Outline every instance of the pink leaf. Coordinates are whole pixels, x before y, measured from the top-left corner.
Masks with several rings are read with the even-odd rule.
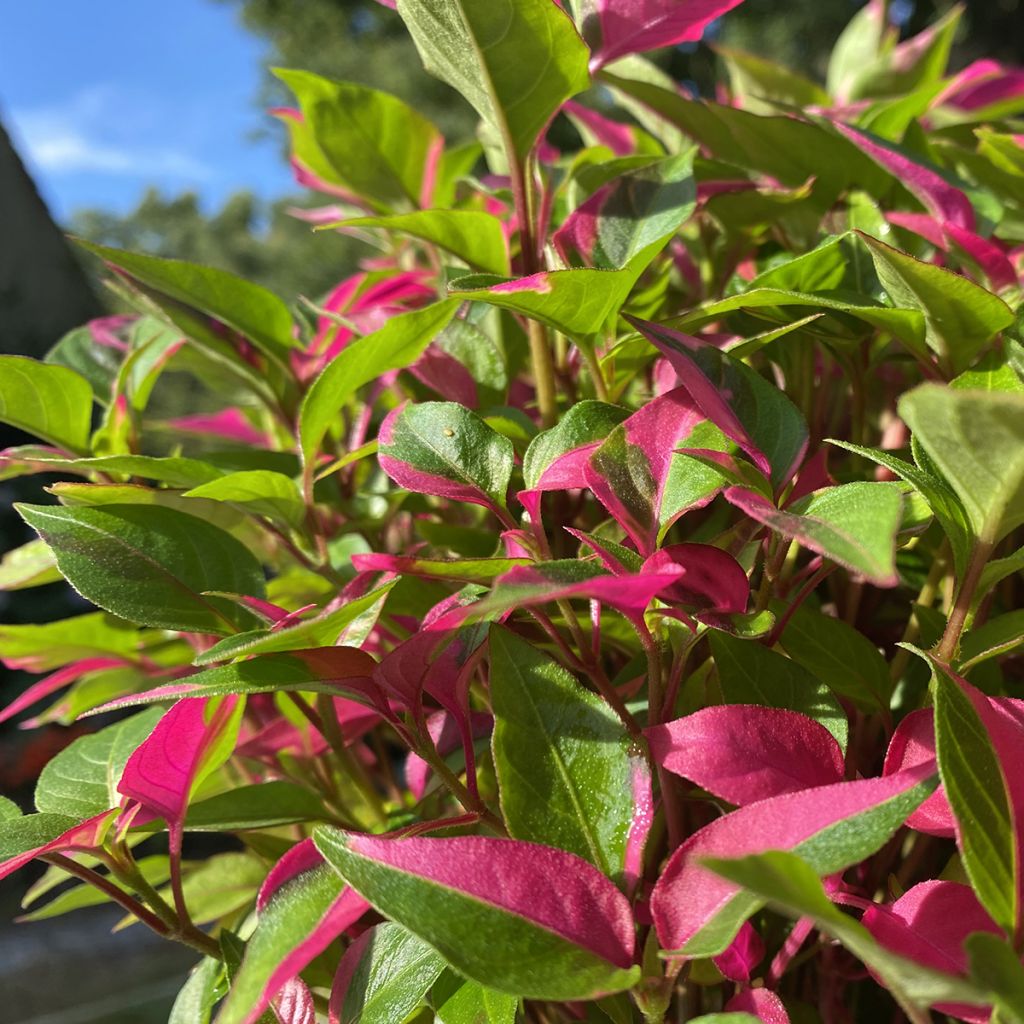
[[[913,711],[906,715],[893,734],[886,755],[883,770],[883,775],[890,775],[935,760],[936,754],[933,710],[929,708]],[[918,831],[945,838],[952,838],[955,834],[954,818],[943,788],[939,786],[907,820],[907,826]]]
[[[967,956],[962,945],[969,935],[976,932],[1001,933],[977,899],[970,887],[955,882],[932,880],[915,885],[889,907],[872,906],[864,914],[862,922],[880,944],[899,955],[941,972],[964,976],[967,972]],[[988,1021],[991,1011],[974,1006],[943,1004],[933,1007],[937,1010],[977,1024]]]
[[[703,857],[736,857],[773,850],[793,850],[822,831],[900,796],[935,775],[935,764],[915,768],[895,776],[836,783],[749,804],[712,822],[686,840],[671,856],[652,893],[651,906],[653,920],[663,949],[679,950],[725,908],[740,890],[698,863]]]
[[[1024,96],[1024,68],[1004,66],[993,60],[979,60],[970,65],[954,77],[947,89],[934,101],[935,105],[945,104],[967,111],[982,110],[988,106]]]
[[[726,951],[713,958],[714,965],[725,977],[737,982],[748,982],[754,970],[765,955],[765,946],[758,933],[749,921],[744,923],[736,937]]]
[[[463,741],[459,720],[448,711],[440,711],[430,716],[427,721],[427,732],[437,751],[443,758],[457,750]],[[416,800],[422,799],[432,770],[426,761],[413,752],[406,757],[405,770],[406,785]],[[481,738],[489,735],[493,727],[493,716],[484,712],[474,712],[469,715],[469,723],[472,737]]]
[[[480,836],[393,839],[343,832],[345,846],[350,853],[449,888],[526,919],[624,970],[633,964],[635,941],[633,918],[627,898],[595,867],[574,854],[524,841]]]
[[[653,726],[645,731],[655,761],[664,767],[730,803],[740,805],[843,781],[844,759],[837,741],[822,725],[807,716],[785,709],[744,705],[709,707],[667,724]]]
[[[34,704],[87,674],[95,671],[122,666],[128,663],[118,658],[95,657],[76,661],[33,683],[0,712],[0,724]]]
[[[668,545],[644,560],[640,575],[672,573],[680,570],[677,578],[659,593],[660,599],[668,603],[676,602],[692,610],[703,613],[733,614],[746,612],[749,595],[749,581],[745,572],[736,560],[725,551],[710,545],[691,543]]]
[[[646,760],[643,756],[632,756],[630,760],[633,797],[633,812],[624,852],[623,879],[627,895],[631,895],[643,874],[643,855],[648,835],[653,824],[655,811],[654,804],[651,773]]]
[[[875,162],[888,171],[910,191],[941,224],[951,223],[971,233],[975,232],[975,216],[970,201],[962,191],[948,182],[937,172],[911,159],[889,145],[836,120],[834,125],[838,131],[856,145]]]
[[[625,319],[657,348],[673,366],[682,385],[705,416],[750,456],[755,465],[768,477],[771,473],[770,464],[729,404],[727,395],[723,395],[689,354],[687,350],[696,350],[707,343],[668,327],[627,315]]]
[[[636,140],[633,130],[629,124],[609,118],[571,99],[564,105],[563,110],[571,119],[577,121],[592,133],[598,144],[606,146],[617,156],[631,155],[636,149]]]
[[[195,415],[181,417],[168,421],[168,426],[182,432],[199,434],[221,438],[240,444],[263,447],[266,443],[266,438],[263,432],[255,429],[239,408],[229,408],[213,414]]]
[[[111,810],[106,810],[78,824],[72,826],[49,842],[14,856],[0,863],[0,881],[34,859],[52,853],[77,852],[88,852],[102,846],[107,830],[115,812]],[[13,819],[14,827],[21,821],[30,822],[34,816],[26,816],[25,818]]]
[[[589,0],[585,5],[584,32],[592,46],[591,70],[595,70],[626,55],[700,40],[707,24],[740,4],[743,0]],[[597,28],[597,34],[592,31],[592,25]]]
[[[790,1024],[790,1019],[782,1001],[777,994],[764,988],[747,989],[733,997],[724,1007],[724,1013],[738,1013],[743,1012],[751,1014],[766,1024]]]
[[[317,1024],[315,1005],[311,991],[300,978],[294,977],[287,982],[272,1002],[272,1008],[280,1024]]]

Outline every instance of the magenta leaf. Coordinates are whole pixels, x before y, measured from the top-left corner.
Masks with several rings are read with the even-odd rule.
[[[913,767],[933,761],[935,757],[934,711],[930,708],[911,711],[900,723],[893,735],[886,754],[883,771],[883,775],[891,775]],[[918,831],[945,838],[953,838],[955,834],[955,824],[951,808],[941,786],[907,819],[907,826]]]
[[[582,30],[592,49],[591,68],[595,70],[626,55],[699,40],[709,23],[740,4],[743,0],[584,0],[581,4]]]
[[[461,974],[497,990],[540,999],[584,999],[630,987],[640,973],[633,966],[635,941],[631,907],[620,891],[592,865],[573,854],[523,841],[478,836],[390,839],[318,827],[314,836],[319,848],[343,878],[382,912],[437,949]]]
[[[843,781],[844,757],[834,737],[817,721],[793,711],[750,705],[728,705],[705,708],[687,717],[645,730],[655,762],[732,804],[742,805],[777,796]]]
[[[790,1024],[790,1018],[782,1001],[776,993],[764,988],[748,988],[733,997],[724,1007],[723,1013],[748,1013],[766,1024]]]
[[[765,956],[765,946],[760,936],[748,920],[741,927],[736,937],[724,952],[713,958],[714,964],[723,975],[731,980],[739,982],[748,982],[757,966]]]
[[[288,980],[271,1004],[275,1015],[280,1024],[318,1024],[314,1000],[311,991],[299,977]]]
[[[821,786],[749,804],[709,824],[685,841],[671,856],[652,893],[651,910],[660,943],[665,950],[680,950],[688,956],[712,956],[722,952],[731,943],[743,921],[762,903],[699,864],[706,857],[734,858],[770,850],[788,850],[800,855],[822,876],[842,870],[872,854],[883,845],[934,788],[937,781],[935,765],[925,765],[893,776]]]
[[[0,723],[6,721],[37,702],[90,673],[110,668],[114,668],[129,664],[125,660],[117,658],[94,657],[76,661],[37,681],[27,688],[0,712]]]
[[[657,551],[645,560],[639,575],[671,574],[678,571],[678,578],[659,592],[659,598],[666,603],[682,605],[700,616],[718,617],[746,612],[749,596],[749,581],[745,571],[731,555],[711,545],[684,543],[667,546]]]
[[[370,906],[343,883],[324,863],[311,840],[307,839],[291,848],[272,870],[261,888],[257,902],[259,919],[228,997],[217,1019],[217,1024],[255,1024],[272,999],[314,959],[365,913]]]
[[[721,486],[722,477],[714,472],[690,474],[683,482],[670,477],[673,463],[675,449],[681,447],[704,447],[691,442],[694,432],[707,420],[684,388],[678,388],[652,400],[610,432],[606,440],[592,453],[584,473],[587,484],[617,522],[624,528],[643,555],[650,555],[672,522],[688,510],[708,503]]]
[[[969,965],[964,943],[969,935],[980,932],[1002,935],[969,886],[954,882],[935,880],[916,884],[890,906],[874,905],[867,910],[861,921],[880,945],[898,955],[944,973],[965,976]],[[981,1023],[989,1020],[990,1011],[961,1004],[939,1004],[935,1009],[967,1021]]]

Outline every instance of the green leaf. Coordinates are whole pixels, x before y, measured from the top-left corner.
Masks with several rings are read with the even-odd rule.
[[[465,980],[449,969],[440,978],[432,990],[431,1002],[435,1009],[437,1024],[515,1024],[518,1001],[516,997],[493,990],[477,983]]]
[[[814,82],[800,74],[757,55],[724,47],[714,47],[728,70],[732,92],[740,101],[743,109],[765,114],[777,113],[779,104],[793,107],[826,106],[830,104],[829,94]]]
[[[306,508],[298,489],[293,480],[281,473],[267,470],[255,470],[231,473],[193,488],[185,493],[184,497],[201,497],[228,503],[245,512],[265,517],[293,528],[301,527],[306,515]]]
[[[1014,368],[1007,354],[991,350],[974,365],[960,374],[949,383],[951,387],[965,390],[1007,392],[1024,392],[1024,381]]]
[[[78,818],[63,814],[45,813],[38,813],[8,818],[0,819],[0,864],[22,854],[46,845],[80,823]]]
[[[544,925],[534,918],[538,912],[528,901],[523,885],[531,863],[560,863],[553,855],[572,860],[579,870],[574,874],[561,870],[558,878],[537,871],[537,884],[545,887],[545,906],[559,893],[571,892],[575,908],[574,921],[584,914],[607,923],[612,892],[617,901],[625,898],[585,862],[555,850],[513,840],[466,836],[450,839],[410,838],[399,844],[388,843],[388,856],[380,856],[379,839],[320,826],[314,830],[314,840],[321,853],[342,878],[381,912],[433,945],[460,974],[513,995],[552,1000],[584,999],[632,987],[640,970],[618,966],[596,950],[608,950],[607,936],[587,935],[598,949],[578,945],[550,917]],[[454,866],[471,846],[473,859],[465,879],[454,882],[445,865]],[[486,842],[491,866],[483,873],[478,865]],[[415,845],[425,853],[413,865],[407,862]],[[589,893],[589,905],[575,902],[583,888]],[[448,877],[443,884],[432,876],[439,869]],[[598,881],[611,891],[596,891]],[[473,894],[479,890],[488,890],[485,896]],[[617,947],[619,933],[610,942]]]
[[[100,508],[16,505],[18,511],[54,551],[60,571],[78,592],[98,606],[132,621],[161,628],[221,634],[231,633],[254,620],[253,615],[228,601],[203,595],[208,590],[259,596],[265,591],[261,564],[238,540],[203,520],[166,508],[111,504]]]
[[[879,55],[888,26],[885,9],[872,4],[868,4],[859,9],[843,30],[830,55],[827,72],[827,87],[829,94],[839,99],[848,99],[857,75]]]
[[[588,50],[567,15],[548,0],[399,0],[398,9],[412,36],[427,71],[446,82],[468,100],[491,129],[502,135],[510,160],[523,164],[538,136],[565,100],[589,87]]]
[[[481,272],[508,276],[510,270],[507,246],[500,221],[490,214],[468,210],[438,210],[434,209],[390,216],[349,218],[324,227],[357,227],[380,228],[403,236],[417,238],[446,250]]]
[[[1002,300],[964,277],[930,263],[923,262],[864,233],[858,233],[872,255],[879,279],[895,306],[919,310],[925,315],[925,343],[955,372],[961,372],[976,358],[998,332],[1014,323],[1014,314]]]
[[[0,561],[0,591],[13,591],[42,585],[62,579],[53,553],[43,540],[36,539],[5,553]]]
[[[618,882],[624,869],[628,835],[634,812],[633,773],[629,736],[607,702],[584,688],[570,673],[525,640],[494,624],[490,630],[490,693],[495,722],[493,746],[503,817],[511,836],[565,849],[587,860]]]
[[[241,787],[190,804],[185,821],[185,830],[197,832],[219,832],[276,827],[300,822],[321,820],[327,815],[321,802],[309,789],[281,780],[272,780]]]
[[[972,614],[976,611],[982,600],[993,587],[1004,579],[1016,573],[1024,571],[1024,546],[1015,552],[1003,558],[991,560],[987,563],[981,575],[973,597],[971,608]],[[2,630],[0,630],[0,644],[2,644]]]
[[[381,329],[350,344],[326,366],[310,387],[300,408],[299,427],[303,460],[307,467],[312,465],[321,442],[343,408],[361,387],[387,372],[404,368],[414,362],[454,316],[459,302],[451,300],[430,305],[422,309],[392,317]]]
[[[754,894],[774,908],[793,918],[809,917],[821,931],[835,938],[876,973],[905,1010],[911,1008],[920,1011],[935,1003],[964,1003],[984,1006],[988,1001],[987,994],[970,982],[929,969],[895,954],[877,943],[865,927],[830,902],[813,868],[796,854],[779,850],[732,860],[707,858],[704,862],[705,866]]]
[[[561,418],[555,426],[538,434],[530,443],[523,460],[523,475],[526,488],[531,490],[537,486],[544,472],[556,459],[569,452],[587,445],[605,440],[610,432],[629,415],[628,411],[618,406],[592,400],[584,400],[573,405]]]
[[[193,865],[187,865],[182,887],[192,920],[198,924],[211,922],[251,904],[267,873],[267,866],[249,852],[229,852],[212,856]],[[173,900],[173,894],[168,890],[164,894],[168,900]]]
[[[542,322],[571,337],[579,338],[597,334],[622,307],[638,278],[667,239],[661,239],[640,252],[622,270],[604,270],[584,268],[541,272],[524,278],[508,280],[485,275],[471,275],[458,279],[450,289],[449,295],[463,300],[483,302],[519,313]]]
[[[965,944],[972,980],[992,994],[997,1014],[992,1018],[1003,1024],[1024,1024],[1024,970],[1019,957],[1010,944],[994,934],[981,932],[968,936]]]
[[[749,704],[787,709],[804,714],[820,722],[834,737],[845,752],[848,736],[847,719],[841,705],[830,689],[798,663],[775,652],[754,641],[736,638],[715,630],[708,636],[717,669],[724,702],[730,704]]]
[[[733,488],[726,492],[727,499],[755,519],[781,535],[823,555],[878,586],[895,586],[898,582],[895,560],[896,538],[902,523],[903,497],[900,485],[888,483],[855,482],[821,489],[790,504],[785,510],[777,509],[764,498],[749,491]]]
[[[52,444],[76,453],[88,452],[93,394],[90,384],[76,372],[61,366],[46,364],[22,356],[2,355],[0,359],[0,420]]]
[[[94,612],[44,624],[12,625],[0,624],[0,657],[30,672],[44,672],[80,659],[106,654],[120,655],[130,657],[141,647],[143,634],[129,624],[101,612]]]
[[[506,496],[514,464],[513,445],[465,407],[453,402],[427,402],[406,405],[391,415],[382,426],[379,436],[378,460],[388,475],[400,485],[417,492],[485,504],[501,509],[506,508]]]
[[[206,957],[191,972],[188,979],[176,997],[168,1019],[168,1024],[209,1024],[223,974],[223,965],[219,959]]]
[[[1009,652],[1024,644],[1024,610],[1019,609],[997,617],[969,630],[964,636],[961,642],[959,656],[959,671],[966,674],[970,668],[985,661]]]
[[[246,337],[259,349],[276,360],[281,368],[287,367],[288,351],[296,346],[291,315],[284,302],[270,291],[223,270],[192,263],[124,251],[76,239],[78,244],[147,287],[176,302],[184,304],[217,319]]]
[[[265,654],[336,645],[345,630],[366,614],[375,618],[396,581],[392,581],[334,610],[323,612],[314,617],[276,631],[256,630],[228,637],[196,656],[194,663],[200,665],[245,655]]]
[[[74,741],[48,762],[40,774],[35,791],[35,803],[40,812],[73,816],[77,822],[119,805],[121,798],[117,788],[126,763],[133,752],[149,735],[163,714],[162,709],[151,709]]]
[[[962,391],[935,384],[922,384],[901,398],[898,404],[899,414],[913,432],[916,442],[920,444],[956,493],[965,509],[976,536],[985,543],[995,543],[1024,521],[1024,394]]]
[[[861,633],[843,621],[802,606],[791,616],[781,637],[782,645],[790,656],[819,679],[827,679],[831,689],[854,702],[864,711],[888,710],[892,685],[887,664],[877,648]],[[780,616],[785,609],[780,605],[773,610]]]
[[[962,862],[979,900],[995,921],[1010,934],[1015,934],[1020,914],[1019,897],[1020,870],[1015,821],[1007,779],[976,701],[939,665],[933,661],[936,750],[942,783],[957,822]],[[979,701],[988,700],[978,694]]]
[[[295,95],[301,108],[306,127],[311,134],[320,157],[313,169],[322,172],[329,168],[328,180],[372,201],[379,208],[419,206],[424,202],[424,183],[429,165],[444,142],[437,128],[427,119],[397,97],[356,83],[334,81],[306,71],[277,69],[273,72]]]
[[[829,443],[860,455],[890,470],[914,488],[926,501],[949,539],[958,574],[962,575],[969,557],[972,544],[972,536],[966,510],[954,491],[943,479],[886,451],[862,447],[841,440],[827,439]]]
[[[696,186],[693,174],[693,150],[687,150],[628,172],[612,180],[571,215],[554,237],[555,244],[570,262],[607,270],[620,270],[649,247],[675,232],[691,216],[696,204]]]
[[[13,801],[5,797],[0,796],[0,823],[24,816],[23,815],[20,807]]]
[[[352,966],[339,1007],[338,1024],[392,1024],[406,1019],[421,1003],[433,984],[445,968],[445,962],[434,949],[399,925],[386,921],[361,936],[346,954],[346,960],[358,952],[358,959]]]

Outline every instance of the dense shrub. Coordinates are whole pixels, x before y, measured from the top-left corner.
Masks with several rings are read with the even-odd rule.
[[[174,1008],[173,1022],[284,1020],[495,1022],[723,1020],[929,1021],[929,1006],[964,1020],[1022,1021],[1023,682],[1016,656],[1023,641],[1024,361],[1018,318],[1024,214],[1024,74],[986,61],[946,76],[958,10],[920,36],[898,43],[875,0],[856,15],[834,51],[826,85],[741,52],[720,53],[728,78],[715,102],[691,98],[637,53],[692,39],[739,0],[514,0],[397,0],[428,70],[462,91],[481,117],[480,143],[448,146],[431,123],[391,96],[298,71],[279,72],[299,106],[285,111],[299,179],[330,198],[313,219],[376,244],[378,252],[319,304],[282,300],[223,271],[90,245],[137,314],[97,321],[65,338],[44,362],[2,357],[0,417],[40,438],[3,454],[4,474],[59,473],[50,502],[19,507],[40,538],[8,555],[0,571],[8,589],[64,578],[97,609],[55,624],[0,628],[2,658],[41,676],[0,717],[34,709],[28,726],[105,714],[103,727],[75,740],[41,772],[32,814],[0,800],[0,873],[40,858],[49,867],[33,898],[75,879],[32,917],[113,899],[143,924],[203,955]],[[232,834],[235,845],[205,859],[188,856],[194,831]],[[174,378],[190,382],[190,415],[158,403]]]

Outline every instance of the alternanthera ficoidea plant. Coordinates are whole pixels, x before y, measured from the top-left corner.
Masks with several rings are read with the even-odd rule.
[[[298,180],[327,197],[310,218],[368,242],[363,268],[326,296],[291,303],[220,270],[82,244],[107,264],[124,312],[74,331],[43,360],[0,359],[0,417],[39,439],[2,453],[4,476],[44,473],[61,479],[19,512],[39,537],[5,557],[0,574],[8,590],[65,578],[96,609],[53,624],[0,627],[2,659],[41,676],[1,712],[27,726],[104,716],[41,771],[32,814],[0,800],[0,873],[42,860],[47,870],[28,895],[29,919],[112,900],[143,927],[195,948],[199,961],[174,1007],[172,1024],[281,1022],[761,1022],[1024,1021],[1024,675],[1023,671],[1024,363],[1019,312],[1024,244],[1024,71],[987,62],[946,70],[960,9],[902,42],[878,0],[859,11],[834,48],[826,81],[724,48],[716,99],[694,98],[640,53],[699,37],[739,0],[397,0],[427,70],[454,86],[480,114],[479,141],[451,141],[403,101],[360,85],[280,70],[297,106],[283,110]],[[194,832],[222,833],[222,853],[197,858]]]

